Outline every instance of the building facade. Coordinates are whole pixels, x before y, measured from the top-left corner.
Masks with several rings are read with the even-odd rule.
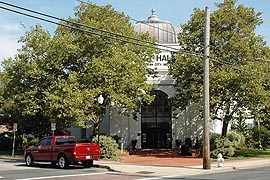
[[[157,77],[148,77],[147,82],[154,85],[155,89],[152,93],[155,95],[155,100],[149,105],[144,105],[137,114],[137,120],[134,120],[132,116],[122,116],[116,113],[118,111],[111,111],[112,113],[110,119],[110,135],[112,136],[116,135],[122,139],[121,141],[126,148],[130,146],[132,141],[137,141],[137,149],[146,148],[175,148],[178,141],[184,142],[188,137],[192,140],[202,136],[202,130],[203,124],[202,120],[199,116],[199,109],[196,104],[188,106],[185,111],[173,110],[168,100],[171,97],[175,96],[174,80],[168,73],[167,61],[171,58],[172,53],[178,51],[180,48],[178,41],[178,34],[182,32],[181,28],[167,21],[160,20],[155,14],[155,10],[152,10],[152,15],[146,20],[138,21],[134,26],[134,30],[139,33],[149,33],[149,35],[157,40],[157,45],[160,49],[160,53],[156,54],[152,62],[148,64],[148,67],[154,69],[157,74]]]
[[[150,36],[156,39],[158,48],[160,49],[160,53],[155,55],[152,62],[148,64],[148,67],[154,69],[157,74],[156,78],[150,77],[147,78],[147,83],[154,84],[154,90],[151,94],[155,95],[155,100],[149,105],[145,104],[137,114],[136,120],[132,115],[128,116],[121,115],[121,109],[114,107],[107,107],[106,111],[106,115],[100,126],[100,134],[119,137],[119,146],[126,148],[131,148],[131,141],[136,142],[136,149],[145,149],[166,148],[175,148],[177,143],[181,142],[183,143],[187,138],[193,140],[202,136],[203,122],[199,115],[199,109],[197,105],[193,104],[187,107],[185,111],[173,110],[169,102],[169,98],[175,96],[174,80],[168,73],[167,61],[170,59],[173,52],[177,52],[180,48],[178,41],[178,34],[182,32],[181,28],[167,21],[160,20],[155,14],[155,10],[152,10],[152,15],[146,20],[138,21],[134,26],[134,30],[139,33],[149,33]],[[71,133],[82,139],[89,137],[93,130],[91,128],[83,130],[72,126]]]

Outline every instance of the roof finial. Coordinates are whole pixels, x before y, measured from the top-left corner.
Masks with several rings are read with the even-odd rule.
[[[154,8],[151,10],[153,16],[154,14],[155,16],[155,9]]]

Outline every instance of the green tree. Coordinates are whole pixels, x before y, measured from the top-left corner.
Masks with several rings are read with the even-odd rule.
[[[226,136],[228,125],[230,121],[236,117],[240,117],[240,113],[239,109],[246,109],[250,111],[251,116],[258,120],[262,119],[260,113],[262,109],[267,110],[269,109],[269,60],[270,53],[269,48],[261,36],[256,35],[254,31],[257,26],[263,23],[261,16],[260,18],[261,13],[256,13],[253,8],[244,7],[243,5],[236,5],[237,0],[224,0],[224,3],[216,3],[217,9],[211,13],[210,44],[210,59],[211,63],[210,72],[210,103],[211,119],[220,119],[223,123],[222,135]],[[175,105],[183,109],[191,103],[201,103],[203,93],[203,58],[205,15],[205,10],[196,9],[187,23],[182,25],[183,31],[179,36],[179,40],[182,50],[170,60],[170,72],[176,80],[177,97],[174,99]]]
[[[73,124],[83,126],[86,120],[92,120],[97,128],[99,124],[98,112],[99,106],[97,102],[98,94],[109,95],[109,103],[124,108],[130,112],[139,106],[141,102],[137,98],[143,98],[147,103],[154,98],[148,94],[152,89],[152,85],[146,84],[146,75],[151,75],[153,72],[147,68],[146,64],[156,52],[154,48],[134,44],[126,41],[135,41],[134,39],[153,41],[147,34],[142,35],[135,33],[128,17],[121,13],[116,12],[111,5],[106,5],[101,7],[90,3],[82,4],[75,8],[75,18],[68,18],[68,21],[59,22],[65,26],[59,25],[56,30],[54,36],[42,29],[41,25],[36,25],[19,40],[24,44],[15,58],[6,59],[3,64],[3,72],[1,72],[1,103],[3,112],[16,112],[21,117],[16,119],[23,129],[33,129],[33,125],[38,128],[39,133],[44,132],[49,132],[51,121],[56,122],[58,129],[65,129]],[[108,33],[107,31],[123,35],[122,37]],[[103,31],[94,30],[86,26],[94,27]],[[125,38],[126,35],[132,39]],[[124,39],[124,41],[119,40],[119,38]]]

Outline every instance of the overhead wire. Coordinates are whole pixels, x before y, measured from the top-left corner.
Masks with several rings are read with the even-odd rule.
[[[164,47],[171,49],[173,50],[163,49],[160,50],[166,50],[172,52],[183,52],[190,55],[198,56],[203,57],[203,54],[196,52],[187,51],[182,49],[174,48],[170,46],[168,46],[161,44],[157,44],[157,43],[154,45]],[[170,34],[177,35],[173,32],[169,31],[162,28],[157,27],[153,25],[146,23],[142,21],[137,20],[133,18],[129,18],[132,20],[136,22],[139,22],[145,24],[147,26],[151,27],[155,29],[159,29],[158,30],[166,32]],[[75,0],[81,3],[86,4],[86,5],[90,3],[85,2],[81,0]],[[147,42],[149,43],[148,40]],[[158,49],[160,49],[159,47]]]
[[[102,36],[113,39],[122,41],[127,43],[131,43],[137,45],[155,49],[167,51],[172,52],[180,52],[180,51],[190,55],[203,57],[203,55],[199,53],[195,52],[186,51],[182,49],[180,49],[165,45],[152,42],[135,38],[133,37],[120,34],[109,31],[103,29],[97,28],[83,24],[66,20],[62,18],[60,18],[50,15],[25,8],[8,3],[1,1],[0,2],[0,3],[13,7],[23,10],[40,15],[68,23],[68,24],[72,24],[99,31],[122,37],[129,39],[127,40],[122,39],[115,37],[106,35],[83,29],[69,25],[64,24],[56,22],[46,19],[35,16],[17,11],[9,8],[7,8],[0,6],[0,8],[20,14],[26,16],[44,21],[62,26],[63,26],[90,33],[97,35]],[[130,39],[149,44],[151,44],[154,46],[145,45],[147,44],[142,44],[131,41],[130,40]],[[78,1],[82,3],[84,2],[82,1]]]
[[[121,40],[121,41],[134,44],[134,42],[129,40],[133,40],[140,42],[147,43],[147,44],[155,46],[156,47],[149,46],[147,46],[152,48],[170,51],[174,52],[179,50],[179,49],[172,47],[160,44],[159,44],[149,41],[144,40],[129,36],[124,35],[117,33],[94,27],[80,23],[75,22],[66,20],[65,19],[43,13],[19,6],[11,4],[6,2],[0,1],[0,3],[9,6],[26,11],[43,16],[61,21],[65,22],[69,24],[72,24],[87,28],[97,31],[104,32],[102,33],[107,33],[112,35],[117,36],[128,39],[128,40],[124,40],[110,36],[111,37],[116,40]],[[27,16],[41,20],[56,24],[54,21],[47,20],[43,18],[39,18],[35,16],[24,13],[21,13],[21,12],[0,6],[0,8],[7,10]],[[97,35],[109,37],[108,35],[94,33],[92,33]],[[161,47],[163,48],[156,48],[157,45]],[[135,43],[136,45],[140,45],[139,43]],[[145,44],[142,44],[142,46],[146,46]],[[61,25],[59,22],[57,25]],[[79,30],[76,28],[75,28],[75,29]]]
[[[248,74],[253,73],[253,75],[261,77],[263,77],[268,80],[270,80],[270,76],[267,75],[267,74],[260,72],[257,71],[253,69],[248,69],[242,66],[240,67],[241,66],[236,66],[231,63],[231,62],[226,61],[222,60],[224,61],[217,60],[217,58],[215,57],[209,58],[212,59],[210,60],[217,63],[221,65],[226,65],[230,67],[235,70],[237,70],[241,72],[245,72],[243,71],[247,72],[248,71],[247,75]]]
[[[167,33],[175,35],[175,33],[171,31],[161,28],[145,22],[141,20],[137,20],[133,18],[130,17],[130,21],[131,20],[137,23],[141,23],[146,25],[147,26],[151,27],[155,29],[157,29],[164,32],[168,32]],[[84,4],[90,4],[81,0],[75,0],[77,1]]]
[[[146,47],[151,48],[162,50],[164,50],[175,53],[176,51],[185,53],[194,56],[203,57],[204,55],[200,53],[188,51],[180,49],[170,47],[148,41],[143,40],[128,36],[108,31],[90,26],[83,24],[66,20],[62,18],[60,18],[43,13],[32,10],[18,6],[8,3],[1,1],[0,2],[0,3],[13,7],[33,13],[43,16],[58,20],[64,22],[69,23],[65,24],[57,22],[25,13],[12,9],[1,6],[0,7],[2,9],[26,16],[36,19],[44,21],[50,23],[69,28],[74,29],[92,34],[109,38],[132,44]],[[79,26],[92,29],[95,30],[124,38],[132,39],[137,41],[154,45],[155,46],[150,46],[146,44],[143,44],[120,38],[103,34],[85,29],[84,29],[74,26],[67,24],[79,25]],[[242,70],[238,68],[237,68],[230,63],[229,63],[225,61],[222,62],[216,59],[218,58],[215,57],[208,57],[213,61],[224,65],[224,64],[232,66],[232,68],[239,70]],[[174,49],[173,51],[168,49],[163,49],[157,46],[165,47],[167,48]],[[85,2],[78,0],[76,0],[82,3],[86,3]],[[254,72],[257,73],[259,72]]]
[[[74,29],[85,32],[92,34],[93,34],[105,37],[116,40],[119,40],[123,42],[134,44],[134,45],[145,46],[145,47],[157,49],[157,47],[151,46],[150,46],[143,44],[138,43],[126,40],[115,37],[110,36],[103,34],[92,31],[86,30],[87,29],[82,29],[78,27],[73,26],[61,23],[60,23],[46,19],[39,17],[35,16],[25,13],[21,12],[8,8],[1,6],[0,7],[0,8],[5,10],[9,11],[22,15],[26,16],[40,20],[54,24],[61,26],[68,27],[66,28]]]

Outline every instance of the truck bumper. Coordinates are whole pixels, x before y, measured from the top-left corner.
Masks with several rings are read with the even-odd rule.
[[[74,161],[82,161],[91,160],[95,160],[100,159],[100,155],[78,155],[74,157]]]

